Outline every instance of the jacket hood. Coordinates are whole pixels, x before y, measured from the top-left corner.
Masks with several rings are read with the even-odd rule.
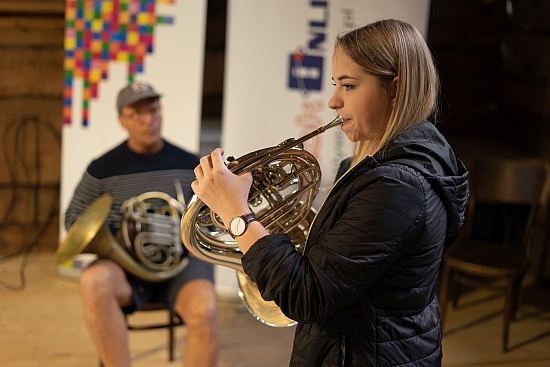
[[[444,203],[448,217],[448,228],[447,233],[449,237],[457,234],[463,224],[469,195],[468,172],[463,163],[457,158],[448,142],[431,122],[425,121],[424,122],[407,130],[391,141],[382,149],[373,156],[373,160],[378,164],[386,164],[390,163],[406,165],[416,170],[425,176]]]

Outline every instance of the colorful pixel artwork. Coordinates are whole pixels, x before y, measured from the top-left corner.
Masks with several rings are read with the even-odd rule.
[[[98,90],[101,80],[107,79],[108,66],[110,61],[128,62],[128,81],[133,81],[136,74],[144,71],[145,55],[153,52],[154,29],[157,24],[173,24],[174,20],[172,16],[161,16],[156,14],[156,4],[163,4],[173,5],[176,0],[66,0],[65,29],[64,92],[63,119],[65,124],[71,124],[71,110],[73,94],[73,80],[80,77],[83,82],[82,109],[82,124],[87,126],[89,119],[89,101],[98,97]]]

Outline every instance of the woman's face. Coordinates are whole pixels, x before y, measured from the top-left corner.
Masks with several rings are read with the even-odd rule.
[[[343,118],[344,122],[341,127],[349,140],[354,142],[371,140],[374,134],[381,131],[386,126],[391,110],[391,101],[386,92],[379,83],[377,78],[364,72],[359,65],[350,58],[340,47],[336,47],[332,59],[332,77],[335,87],[334,93],[328,103],[329,108],[333,109]]]

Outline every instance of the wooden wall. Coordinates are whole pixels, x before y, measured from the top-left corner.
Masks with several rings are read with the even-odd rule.
[[[61,141],[64,45],[64,12],[65,0],[0,0],[0,137],[1,141],[0,166],[0,260],[5,255],[22,252],[30,247],[39,251],[55,251],[58,243],[60,164],[60,147]],[[221,114],[225,39],[226,0],[209,0],[205,51],[203,108],[202,113],[206,123],[205,129],[218,131]]]
[[[0,135],[2,150],[0,164],[0,256],[29,249],[52,250],[57,246],[59,201],[61,124],[63,71],[64,0],[21,1],[1,0],[0,6]]]

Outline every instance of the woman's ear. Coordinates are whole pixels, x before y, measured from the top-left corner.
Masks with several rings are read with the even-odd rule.
[[[399,79],[399,77],[397,76],[393,78],[390,84],[390,94],[391,106],[394,108],[397,95],[397,91]]]

